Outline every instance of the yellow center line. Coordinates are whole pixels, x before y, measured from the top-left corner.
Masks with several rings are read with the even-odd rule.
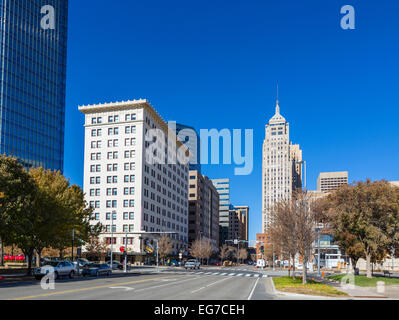
[[[161,279],[169,279],[172,277],[161,277],[157,278],[154,278],[142,280],[130,281],[131,282],[117,283],[104,285],[84,288],[67,290],[49,293],[30,296],[21,297],[5,299],[8,300],[27,300],[36,298],[41,297],[46,297],[64,294],[84,291],[88,291],[98,289],[108,288],[109,287],[116,284],[119,286],[124,285],[134,284],[147,282],[154,281]]]

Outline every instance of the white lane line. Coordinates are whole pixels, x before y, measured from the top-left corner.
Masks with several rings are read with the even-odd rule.
[[[135,289],[134,288],[128,287],[116,286],[118,287],[109,287],[109,289],[122,289],[126,291],[130,291]]]
[[[227,280],[227,278],[221,280],[219,280],[210,284],[209,284],[206,286],[198,289],[191,292],[192,294],[200,291],[204,289],[214,285],[223,281]]]
[[[161,285],[160,285],[149,287],[144,288],[136,290],[135,292],[139,292],[144,291],[150,289],[152,289],[166,286],[170,286],[175,284],[184,283],[182,282],[192,281],[193,279],[197,279],[201,277],[194,277],[185,280],[173,282],[168,283]]]
[[[209,275],[213,273],[209,272],[207,273],[205,273],[205,275]]]
[[[257,278],[256,283],[255,281],[254,287],[253,287],[251,292],[248,298],[248,300],[251,300],[256,287],[259,281],[259,278]]]
[[[268,275],[264,275],[261,277],[266,278],[268,277]]]
[[[228,274],[227,273],[223,273],[220,275],[224,276]]]
[[[235,276],[237,274],[233,273],[230,273],[229,276]]]
[[[255,277],[259,278],[261,275],[260,274],[256,274]]]
[[[251,275],[252,274],[247,274],[246,277],[250,277]]]
[[[237,274],[236,276],[238,277],[243,276],[242,272],[241,274]]]
[[[211,274],[213,275],[219,275],[221,273],[217,272],[215,273]]]
[[[203,274],[205,272],[199,272],[196,274]]]

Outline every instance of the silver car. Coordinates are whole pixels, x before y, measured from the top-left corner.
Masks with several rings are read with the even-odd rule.
[[[56,261],[52,262],[48,262],[43,266],[39,268],[35,268],[34,271],[34,277],[38,280],[39,280],[46,275],[52,272],[54,272],[54,279],[58,279],[61,276],[68,276],[72,279],[74,277],[75,273],[75,265],[72,263],[68,261]]]
[[[189,269],[200,269],[200,262],[198,260],[194,259],[189,259],[185,264],[184,266],[186,270]]]

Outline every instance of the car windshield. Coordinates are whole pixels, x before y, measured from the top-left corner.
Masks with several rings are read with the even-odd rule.
[[[186,262],[191,262],[195,263],[197,261],[193,259],[189,260]]]

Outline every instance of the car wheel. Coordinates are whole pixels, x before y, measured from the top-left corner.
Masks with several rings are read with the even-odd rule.
[[[54,273],[54,280],[57,280],[59,277],[59,275],[57,271]]]
[[[96,273],[96,277],[99,277],[99,272],[97,271]]]
[[[69,278],[72,279],[74,278],[74,271],[71,271],[69,275]]]
[[[43,278],[40,276],[35,276],[36,281],[37,280],[41,280]]]
[[[111,276],[111,272],[109,270],[107,273],[108,278],[109,277]]]

